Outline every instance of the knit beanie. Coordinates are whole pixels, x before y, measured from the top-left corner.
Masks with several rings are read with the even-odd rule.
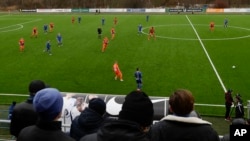
[[[37,94],[35,93],[42,89],[46,88],[46,86],[44,82],[40,80],[34,80],[30,82],[29,86],[29,90],[30,94]]]
[[[153,105],[150,99],[147,95],[147,94],[142,91],[132,91],[132,92],[128,94],[125,98],[125,100],[122,106],[122,109],[119,114],[119,119],[129,120],[132,121],[137,122],[140,126],[145,127],[149,126],[152,124],[154,112]]]
[[[34,98],[33,105],[35,110],[38,114],[41,120],[48,121],[52,121],[61,113],[63,105],[63,99],[61,94],[57,89],[53,88],[46,88],[37,92],[37,93]]]
[[[106,103],[104,102],[105,101],[99,98],[94,98],[90,100],[89,103],[88,107],[96,112],[101,115],[103,115],[106,111]]]

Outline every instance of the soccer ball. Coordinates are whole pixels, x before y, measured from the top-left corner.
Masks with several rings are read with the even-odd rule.
[[[233,65],[232,67],[233,69],[237,67]]]

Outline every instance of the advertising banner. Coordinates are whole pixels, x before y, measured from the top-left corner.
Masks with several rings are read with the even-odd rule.
[[[125,101],[125,96],[127,95],[122,95],[94,94],[89,94],[71,93],[63,93],[63,97],[64,103],[62,111],[62,115],[61,119],[62,123],[66,125],[70,125],[73,119],[71,115],[78,116],[73,113],[73,109],[76,109],[76,104],[78,99],[81,99],[83,107],[87,107],[90,99],[94,97],[98,97],[102,99],[103,99],[106,104],[106,112],[107,116],[117,118],[122,107],[123,102]],[[166,97],[150,97],[151,100],[153,104],[154,110],[154,116],[153,120],[159,120],[168,114],[168,98]],[[70,127],[65,127],[64,131],[66,131],[66,132],[70,130]]]

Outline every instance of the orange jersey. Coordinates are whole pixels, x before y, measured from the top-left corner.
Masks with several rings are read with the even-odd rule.
[[[50,28],[53,28],[54,26],[54,24],[52,23],[50,23]]]
[[[111,34],[115,34],[115,29],[113,27],[111,30]]]
[[[154,28],[151,28],[149,31],[150,34],[154,34],[155,31]]]
[[[214,22],[211,22],[210,24],[210,28],[213,28],[214,26]]]
[[[114,63],[113,67],[113,71],[116,73],[119,73],[120,71],[119,67],[117,63]]]
[[[107,45],[109,41],[108,38],[104,38],[103,41],[103,45]]]
[[[19,41],[19,45],[22,46],[24,46],[24,39],[22,37]]]
[[[37,28],[35,26],[33,29],[33,33],[36,34],[37,32]]]
[[[114,19],[114,24],[117,24],[117,20],[118,21],[116,16]]]

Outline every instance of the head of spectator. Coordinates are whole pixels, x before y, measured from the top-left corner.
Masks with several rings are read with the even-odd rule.
[[[75,104],[78,111],[81,112],[84,110],[84,103],[83,99],[84,101],[83,97],[77,97],[76,102]]]
[[[234,120],[233,118],[232,125],[245,125],[246,123],[246,121],[242,118],[235,118]]]
[[[154,112],[153,105],[150,99],[147,94],[142,91],[132,91],[132,92],[128,94],[125,98],[125,100],[122,106],[122,108],[119,114],[119,119],[127,120],[135,122],[139,124],[144,132],[147,132],[149,128],[147,127],[151,126],[153,119]]]
[[[243,103],[243,101],[241,96],[238,92],[235,97],[236,98],[236,102]]]
[[[63,105],[63,99],[61,94],[57,89],[53,88],[46,88],[37,92],[37,93],[34,98],[34,102],[33,103],[35,111],[37,112],[40,118],[40,120],[45,121],[53,121],[58,119],[59,118],[60,118]]]
[[[189,115],[189,113],[193,111],[194,105],[194,98],[192,94],[189,90],[181,89],[176,90],[172,95],[171,95],[169,99],[170,111],[174,114],[178,116],[180,116],[185,117]]]
[[[95,97],[97,98],[92,98],[89,102],[88,108],[92,110],[101,115],[103,115],[106,111],[106,103],[100,98]]]
[[[30,82],[29,87],[29,92],[31,96],[33,96],[40,90],[46,88],[46,85],[43,81],[39,80],[34,80]]]

